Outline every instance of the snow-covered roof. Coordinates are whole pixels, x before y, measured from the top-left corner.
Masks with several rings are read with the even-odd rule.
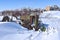
[[[31,14],[29,15],[31,16],[35,16],[35,14],[33,13]]]

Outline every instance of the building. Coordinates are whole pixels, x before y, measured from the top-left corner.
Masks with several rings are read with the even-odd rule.
[[[50,11],[50,6],[48,6],[44,9],[46,9],[46,11]]]
[[[48,6],[44,9],[47,11],[60,11],[60,8],[56,5],[52,6]]]

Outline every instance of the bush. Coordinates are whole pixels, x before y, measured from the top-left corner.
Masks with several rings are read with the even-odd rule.
[[[2,22],[6,21],[10,22],[9,21],[10,18],[8,16],[4,16]]]
[[[41,28],[41,31],[46,31],[46,29],[43,25]]]

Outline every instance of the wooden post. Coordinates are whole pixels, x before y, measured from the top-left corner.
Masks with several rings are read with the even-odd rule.
[[[32,23],[33,19],[32,21],[33,17],[31,15],[30,17],[30,24],[32,24]]]
[[[38,31],[38,15],[35,15],[35,31]]]

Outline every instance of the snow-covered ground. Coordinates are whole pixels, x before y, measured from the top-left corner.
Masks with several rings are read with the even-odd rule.
[[[48,31],[49,34],[51,34],[50,32],[53,32],[53,34],[49,36],[51,37],[49,40],[53,39],[52,40],[60,40],[60,11],[48,11],[43,13],[43,14],[40,15],[41,20],[44,24],[48,24],[48,28],[47,29],[50,30],[50,32]],[[48,39],[49,37],[47,38]],[[52,29],[53,29],[53,30]],[[55,34],[56,33],[56,34]],[[56,36],[56,37],[55,36]],[[54,38],[55,37],[55,38]]]
[[[43,15],[42,13],[40,17],[42,22],[42,23],[47,24],[48,24],[48,27],[46,31],[44,32],[40,31],[28,30],[20,25],[16,23],[12,22],[0,22],[0,40],[60,40],[60,26],[59,28],[60,24],[60,11],[50,11],[46,12],[43,12]]]

